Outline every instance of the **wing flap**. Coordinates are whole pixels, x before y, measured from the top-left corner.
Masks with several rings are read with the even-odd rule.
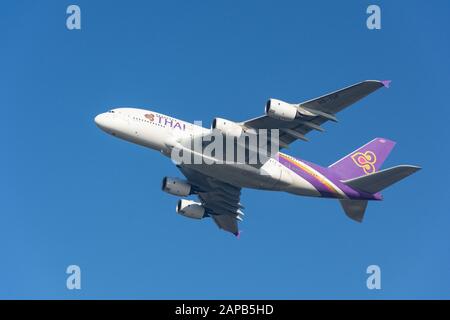
[[[178,167],[188,180],[192,184],[202,191],[198,192],[198,198],[208,214],[212,218],[219,228],[232,233],[237,236],[239,234],[238,221],[242,221],[243,213],[241,210],[243,207],[240,200],[241,189],[237,187],[203,174],[188,165],[182,165]]]
[[[237,220],[233,217],[226,215],[213,215],[212,217],[214,221],[219,228],[232,233],[236,236],[239,236],[239,230]]]

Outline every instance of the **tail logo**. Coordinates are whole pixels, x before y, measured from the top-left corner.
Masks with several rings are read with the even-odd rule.
[[[370,174],[375,172],[376,170],[375,166],[374,166],[376,162],[376,156],[374,152],[370,151],[365,151],[367,152],[358,152],[354,153],[351,157],[354,162],[356,165],[364,170],[365,174]]]

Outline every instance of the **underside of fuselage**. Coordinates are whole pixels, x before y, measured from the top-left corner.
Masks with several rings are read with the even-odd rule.
[[[310,173],[299,174],[284,165],[278,160],[272,158],[264,164],[261,168],[257,168],[251,165],[245,164],[190,164],[185,166],[198,172],[240,188],[247,188],[263,190],[282,191],[297,195],[317,197],[342,198],[349,198],[339,187],[324,176],[314,175]]]
[[[207,160],[202,150],[198,155],[200,155],[200,162],[180,163],[205,175],[219,180],[239,188],[248,188],[264,190],[283,191],[297,195],[346,199],[376,199],[370,194],[365,194],[350,187],[341,182],[338,176],[326,168],[301,160],[280,152],[258,165],[234,162],[216,161],[210,157]],[[161,152],[172,160],[172,152],[182,139],[191,139],[198,132],[208,132],[208,130],[170,117],[146,110],[127,108],[119,108],[98,116],[95,120],[99,126],[107,132],[117,137]],[[188,153],[196,153],[188,147]]]

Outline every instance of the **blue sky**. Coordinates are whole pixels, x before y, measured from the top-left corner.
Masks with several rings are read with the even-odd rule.
[[[299,299],[322,298],[450,298],[450,234],[448,147],[450,109],[448,99],[450,40],[448,19],[449,1],[313,1],[87,1],[76,1],[82,12],[82,30],[66,30],[66,7],[73,2],[56,1],[6,1],[0,11],[0,107],[3,115],[0,136],[3,153],[0,159],[0,298],[276,298]],[[110,137],[94,126],[93,117],[113,106],[145,107],[189,121],[203,120],[207,127],[214,116],[238,121],[261,115],[267,98],[273,97],[292,102],[303,101],[366,79],[393,79],[390,89],[382,89],[339,115],[340,123],[326,124],[326,133],[311,133],[309,143],[296,142],[288,153],[326,166],[378,135],[398,141],[384,167],[405,163],[421,165],[424,170],[384,192],[385,201],[369,204],[364,223],[358,224],[346,218],[337,201],[244,189],[242,200],[247,209],[241,239],[220,231],[211,220],[193,221],[175,214],[176,198],[159,190],[162,177],[181,175],[169,160],[154,152]],[[82,290],[67,291],[65,268],[72,263],[82,267]],[[383,29],[376,31],[366,29],[366,7],[371,4],[381,5]],[[373,263],[382,267],[382,291],[366,289],[366,268]]]

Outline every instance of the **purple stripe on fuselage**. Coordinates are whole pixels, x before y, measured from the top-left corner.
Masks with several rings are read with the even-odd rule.
[[[323,197],[335,197],[335,194],[333,193],[329,190],[318,180],[288,160],[280,156],[278,159],[279,163],[281,164],[310,183]]]
[[[332,171],[328,169],[312,163],[302,160],[295,159],[297,161],[301,161],[305,165],[313,169],[321,174],[338,188],[343,191],[346,196],[351,199],[360,200],[364,199],[377,200],[381,200],[381,194],[370,194],[358,191],[341,182],[336,174]],[[278,159],[279,163],[292,171],[313,185],[316,190],[324,197],[337,198],[343,198],[340,194],[332,191],[323,183],[316,177],[315,177],[298,166],[292,163],[288,160],[280,156]]]

